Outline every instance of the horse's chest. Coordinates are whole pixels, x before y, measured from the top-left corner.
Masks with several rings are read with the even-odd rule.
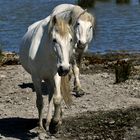
[[[57,70],[56,66],[52,64],[46,65],[44,64],[40,70],[40,74],[43,80],[44,79],[48,79],[48,78],[53,76],[51,75],[54,75],[57,71]]]

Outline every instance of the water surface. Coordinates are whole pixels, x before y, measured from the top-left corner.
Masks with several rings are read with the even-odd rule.
[[[139,39],[140,33],[140,7],[139,0],[131,0],[131,2],[127,4],[116,4],[115,0],[109,0],[105,2],[103,1],[96,1],[94,8],[88,9],[96,16],[97,22],[97,27],[96,34],[95,38],[90,45],[89,51],[102,53],[112,51],[121,51],[136,52],[140,52],[140,43]],[[34,22],[43,18],[49,15],[52,9],[57,5],[63,3],[70,3],[74,4],[76,0],[32,0],[34,1],[26,0],[22,1],[18,0],[0,0],[0,46],[2,46],[2,49],[8,51],[14,51],[18,52],[20,43],[22,37],[26,31],[28,26]]]

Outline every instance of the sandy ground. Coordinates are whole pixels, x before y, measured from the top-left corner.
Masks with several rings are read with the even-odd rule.
[[[36,132],[38,113],[35,104],[36,97],[33,89],[33,85],[29,74],[19,65],[0,67],[0,139],[5,140],[17,140],[19,139],[24,140],[28,140],[30,139],[35,140],[39,139],[62,140],[123,140],[140,140],[140,76],[136,75],[132,77],[124,83],[114,84],[115,80],[115,77],[113,73],[102,72],[98,73],[88,74],[82,74],[80,78],[83,89],[87,92],[87,94],[79,98],[72,96],[73,102],[71,107],[72,108],[68,109],[63,102],[63,108],[64,112],[63,117],[63,123],[58,134],[54,136],[50,135],[40,135]],[[47,107],[47,96],[44,92],[44,99],[45,103],[44,112],[44,118],[46,117]],[[72,82],[71,87],[72,89]]]

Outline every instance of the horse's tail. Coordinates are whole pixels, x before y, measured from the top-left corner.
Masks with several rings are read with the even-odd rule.
[[[61,79],[61,93],[66,105],[69,107],[71,105],[72,101],[72,99],[70,91],[70,84],[69,75],[65,75],[67,76],[62,76]]]

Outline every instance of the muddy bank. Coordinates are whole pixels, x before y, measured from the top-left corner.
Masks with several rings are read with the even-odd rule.
[[[53,136],[47,136],[43,139],[58,140],[56,139],[63,140],[73,140],[71,139],[78,140],[129,140],[139,140],[140,138],[140,108],[136,107],[129,107],[131,108],[124,109],[120,109],[109,111],[88,111],[83,113],[77,114],[73,117],[66,117],[63,121],[63,123],[60,129],[59,133]],[[37,131],[29,131],[34,129],[37,125],[38,120],[37,119],[25,118],[19,118],[13,117],[15,118],[6,118],[0,119],[0,128],[1,138],[4,138],[9,139],[10,136],[12,140],[13,139],[37,139],[39,134],[35,132]]]
[[[34,89],[30,75],[23,69],[21,65],[6,65],[0,66],[0,138],[3,140],[22,140],[27,139],[38,140],[39,138],[43,139],[56,140],[72,140],[70,139],[79,140],[136,140],[140,139],[140,77],[139,56],[130,56],[131,60],[136,59],[131,63],[137,68],[137,72],[129,77],[129,79],[124,82],[118,83],[120,84],[115,84],[115,75],[111,65],[115,63],[118,58],[113,58],[106,56],[107,60],[102,57],[96,56],[89,56],[84,56],[81,67],[82,73],[80,76],[81,83],[84,90],[87,94],[79,98],[72,96],[73,101],[72,105],[69,110],[63,102],[63,123],[59,132],[57,135],[53,136],[48,133],[44,134],[40,136],[36,130],[38,118],[38,115],[35,103],[36,102],[36,98]],[[48,100],[46,88],[47,85],[43,84],[44,98],[45,104],[43,117],[45,118],[47,113],[47,100]],[[71,93],[73,94],[72,90],[73,88],[73,79],[72,77],[71,86]],[[129,57],[122,57],[121,59],[127,58]]]
[[[91,53],[87,52],[87,53],[83,55],[81,62],[80,69],[81,73],[86,74],[92,73],[97,73],[102,71],[107,72],[114,72],[115,64],[119,61],[125,60],[132,65],[132,67],[136,66],[136,67],[140,65],[140,53],[121,53],[113,53],[101,54]],[[17,53],[7,52],[2,52],[0,59],[0,66],[13,65],[18,65],[20,64],[19,59],[19,55]],[[135,70],[134,68],[133,70]]]
[[[121,109],[119,109],[111,111],[100,111],[94,112],[88,111],[81,114],[79,114],[75,117],[68,118],[64,120],[64,124],[63,124],[61,129],[62,133],[61,136],[62,134],[63,139],[67,139],[86,140],[104,140],[121,140],[125,139],[130,140],[134,139],[136,140],[140,139],[140,108],[136,107],[135,108]]]

